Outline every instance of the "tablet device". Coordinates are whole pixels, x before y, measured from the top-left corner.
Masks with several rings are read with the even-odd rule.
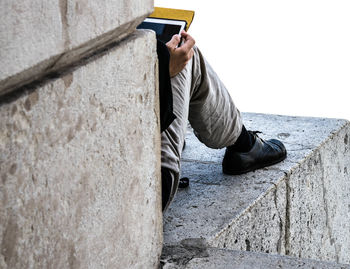
[[[182,30],[186,29],[186,21],[178,20],[163,19],[155,18],[147,18],[136,28],[139,29],[150,29],[154,31],[155,31],[157,38],[165,43],[166,43],[171,40],[172,36],[176,34],[180,34]]]

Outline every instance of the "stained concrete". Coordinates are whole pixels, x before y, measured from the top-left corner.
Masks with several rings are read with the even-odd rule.
[[[164,217],[164,237],[165,245],[178,245],[182,240],[201,238],[212,247],[290,255],[305,258],[344,263],[350,263],[350,144],[350,124],[347,120],[296,117],[245,113],[243,117],[247,129],[262,131],[261,138],[278,138],[285,143],[288,153],[287,159],[277,165],[238,176],[230,176],[222,174],[221,161],[225,150],[208,149],[197,140],[192,133],[188,133],[186,148],[183,154],[182,167],[182,176],[190,177],[190,187],[178,192],[174,202]]]
[[[160,161],[158,107],[158,97],[156,87],[156,43],[154,33],[143,31],[137,32],[102,55],[98,56],[73,71],[68,71],[59,78],[33,88],[0,104],[0,239],[0,268],[157,268],[162,244],[162,224],[160,188]]]
[[[166,255],[162,261],[162,269],[169,269],[173,268],[182,269],[255,269],[275,269],[277,268],[292,269],[298,268],[305,269],[315,268],[320,269],[349,269],[350,265],[341,264],[317,261],[318,260],[295,258],[281,255],[277,255],[244,251],[229,250],[214,248],[208,248],[199,241],[193,240],[184,240],[180,246],[172,247],[167,247],[164,251]]]
[[[49,0],[45,1],[39,0],[24,1],[16,0],[1,0],[0,5],[0,57],[1,61],[0,78],[0,95],[9,92],[46,74],[63,68],[92,53],[102,46],[123,38],[135,30],[136,26],[153,10],[153,0],[136,0],[122,1],[104,0],[100,1],[86,0]]]

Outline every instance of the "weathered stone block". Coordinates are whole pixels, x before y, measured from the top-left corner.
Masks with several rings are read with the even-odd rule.
[[[0,268],[157,268],[162,242],[162,224],[160,188],[160,161],[158,111],[158,98],[156,88],[156,45],[154,33],[139,31],[111,49],[58,79],[51,81],[0,104],[0,169],[1,173],[0,188]]]
[[[180,246],[176,248],[168,248],[164,250],[167,254],[167,259],[164,261],[165,265],[163,268],[172,269],[170,268],[183,269],[231,269],[277,269],[275,268],[292,269],[298,268],[301,269],[308,269],[312,268],[323,269],[350,269],[350,265],[318,261],[317,260],[296,258],[280,255],[242,251],[211,248],[207,248],[197,244],[192,244],[186,241]]]
[[[49,72],[54,71],[72,63],[94,51],[98,48],[118,39],[122,38],[131,33],[147,14],[151,13],[153,9],[153,0],[140,0],[118,1],[108,0],[96,1],[90,0],[86,1],[80,0],[51,0],[47,1],[39,0],[25,1],[15,0],[1,0],[0,5],[0,57],[1,61],[0,80],[0,95],[10,91],[34,80]]]
[[[192,134],[188,136],[182,162],[182,174],[190,178],[190,188],[179,191],[173,204],[165,215],[165,245],[175,245],[187,238],[203,238],[210,246],[214,247],[292,255],[293,256],[345,263],[350,263],[350,145],[350,123],[345,120],[293,117],[256,114],[246,113],[244,117],[244,123],[249,129],[263,131],[262,138],[279,138],[285,143],[288,153],[287,159],[283,162],[270,167],[239,176],[227,176],[222,173],[221,163],[225,150],[214,150],[204,147]]]

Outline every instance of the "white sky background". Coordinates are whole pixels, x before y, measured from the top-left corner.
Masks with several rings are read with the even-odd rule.
[[[225,0],[210,1],[204,0],[155,0],[155,6],[195,10],[196,14],[188,32],[195,38],[198,46],[228,89],[240,111],[289,115],[342,118],[350,119],[350,0],[287,0]]]

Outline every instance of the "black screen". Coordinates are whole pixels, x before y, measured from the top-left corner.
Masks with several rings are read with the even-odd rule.
[[[167,43],[171,39],[173,35],[178,34],[179,34],[181,27],[180,25],[163,24],[150,22],[143,22],[136,28],[139,29],[150,29],[154,31],[155,31],[157,38],[165,43]]]

